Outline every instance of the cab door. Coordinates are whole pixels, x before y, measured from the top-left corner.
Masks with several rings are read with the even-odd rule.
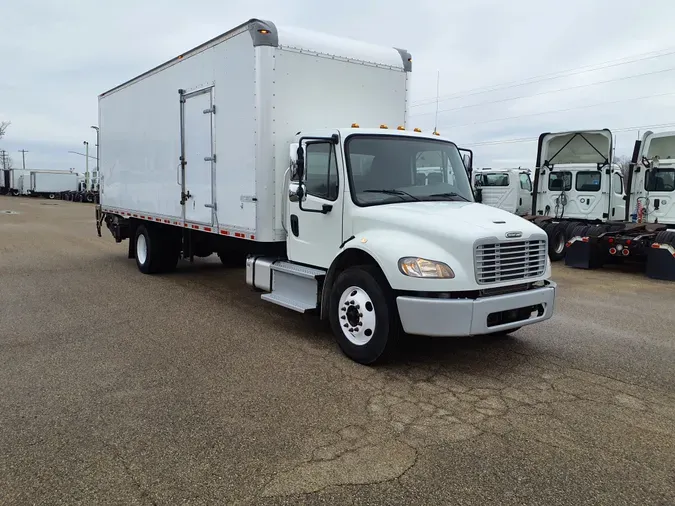
[[[344,182],[340,175],[344,174],[338,146],[331,137],[302,138],[299,144],[302,148],[302,162],[304,166],[304,173],[301,181],[296,171],[291,176],[288,192],[287,240],[287,251],[290,261],[327,269],[339,251],[342,243],[343,230],[342,225]]]

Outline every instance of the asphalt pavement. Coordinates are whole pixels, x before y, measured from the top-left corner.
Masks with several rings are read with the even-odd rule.
[[[548,322],[520,330],[508,339],[407,339],[398,358],[385,366],[363,367],[342,356],[326,327],[313,318],[267,304],[245,285],[243,269],[225,269],[215,257],[182,264],[175,274],[143,276],[126,256],[126,243],[117,245],[106,230],[97,238],[92,205],[0,196],[0,504],[271,504],[646,505],[675,505],[675,284],[648,280],[642,273],[623,270],[579,271],[555,264],[554,278],[560,285],[555,317]]]

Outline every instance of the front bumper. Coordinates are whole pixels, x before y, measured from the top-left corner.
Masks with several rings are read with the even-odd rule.
[[[396,298],[400,318],[404,331],[409,334],[431,336],[466,336],[486,334],[508,330],[540,322],[549,319],[553,315],[556,287],[554,282],[548,281],[546,287],[520,292],[486,297],[475,299],[448,299],[402,296]],[[538,314],[507,323],[488,325],[489,319],[493,321],[504,312],[532,307],[538,309]],[[529,315],[528,311],[522,310]]]

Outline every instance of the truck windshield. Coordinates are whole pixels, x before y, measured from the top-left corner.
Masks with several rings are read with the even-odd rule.
[[[456,146],[446,141],[398,136],[356,134],[349,137],[345,144],[345,150],[352,197],[357,205],[363,206],[401,202],[443,200],[474,201],[467,173]]]

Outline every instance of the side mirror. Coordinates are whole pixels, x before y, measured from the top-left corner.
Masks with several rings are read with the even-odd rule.
[[[304,155],[304,151],[302,146],[298,146],[296,150],[296,173],[299,181],[303,181],[304,177],[305,164]]]
[[[472,171],[472,161],[471,156],[467,153],[462,156],[462,160],[466,169],[470,172]]]

